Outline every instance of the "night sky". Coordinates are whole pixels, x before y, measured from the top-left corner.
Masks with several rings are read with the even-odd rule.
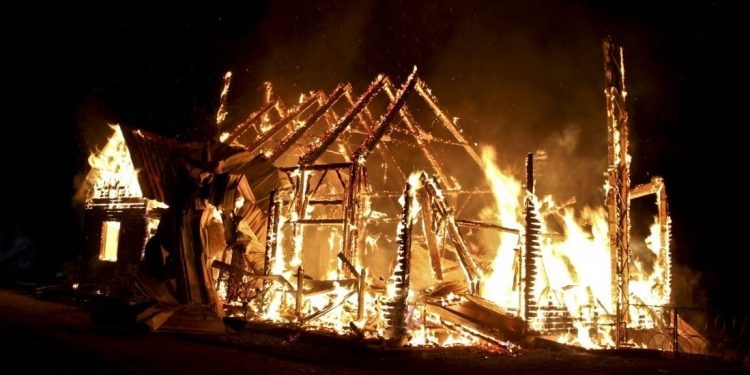
[[[358,95],[380,72],[389,75],[396,85],[403,82],[414,66],[450,114],[457,116],[469,139],[496,147],[500,167],[520,174],[526,153],[543,149],[549,157],[542,169],[548,191],[561,200],[575,196],[580,203],[602,204],[607,142],[601,38],[609,35],[624,48],[630,122],[633,185],[648,182],[653,175],[665,177],[672,221],[674,261],[680,285],[694,283],[689,303],[727,309],[750,309],[750,268],[741,260],[747,250],[743,216],[746,211],[745,154],[745,91],[748,81],[742,51],[745,44],[740,8],[732,2],[626,1],[525,2],[522,6],[493,1],[258,1],[230,8],[187,7],[168,11],[124,6],[28,9],[6,14],[15,22],[3,22],[6,99],[3,145],[3,183],[8,211],[3,215],[0,260],[18,237],[29,238],[28,244],[52,270],[57,259],[72,256],[80,249],[80,222],[71,202],[78,177],[87,171],[86,156],[109,136],[108,122],[137,127],[185,140],[214,121],[224,72],[234,72],[230,96],[230,121],[236,121],[260,107],[263,81],[271,81],[277,94],[289,104],[302,92],[333,89],[339,82],[350,82]]]

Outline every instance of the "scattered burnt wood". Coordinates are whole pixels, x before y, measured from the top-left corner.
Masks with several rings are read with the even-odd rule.
[[[523,320],[488,301],[478,297],[466,294],[462,296],[459,302],[450,303],[436,302],[426,302],[426,312],[439,316],[443,320],[452,324],[472,329],[480,334],[482,338],[494,342],[517,341],[524,337],[525,324]]]
[[[543,349],[555,351],[576,352],[585,352],[585,350],[581,348],[569,345],[555,341],[555,337],[548,338],[539,336],[531,338],[529,346],[535,348],[539,349]]]

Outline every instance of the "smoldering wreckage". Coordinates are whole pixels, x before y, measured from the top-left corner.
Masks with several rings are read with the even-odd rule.
[[[530,337],[586,348],[649,347],[638,333],[668,330],[685,323],[663,312],[671,298],[669,218],[664,180],[659,178],[632,187],[629,174],[628,129],[622,49],[607,38],[603,42],[607,125],[609,142],[604,206],[581,213],[574,212],[571,198],[561,205],[534,195],[534,154],[527,155],[525,183],[498,172],[490,151],[477,149],[415,70],[397,87],[386,75],[377,76],[358,97],[350,84],[342,83],[329,92],[315,91],[304,94],[291,106],[279,100],[267,82],[263,105],[238,124],[225,122],[231,74],[226,75],[215,125],[218,136],[205,142],[183,142],[131,127],[111,125],[113,133],[106,146],[90,155],[90,171],[77,197],[85,202],[86,253],[71,287],[79,292],[122,299],[142,307],[135,319],[153,331],[223,332],[229,320],[295,326],[308,331],[331,333],[391,348],[436,347],[469,345],[513,353]],[[630,202],[641,197],[655,197],[657,209],[649,242],[655,260],[647,273],[630,254]],[[659,349],[695,338],[655,342]]]

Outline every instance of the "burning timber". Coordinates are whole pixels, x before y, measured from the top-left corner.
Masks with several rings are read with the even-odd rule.
[[[94,158],[86,192],[89,261],[79,284],[103,293],[118,294],[147,306],[136,319],[153,330],[220,331],[226,318],[248,322],[293,325],[313,331],[349,334],[395,348],[420,346],[483,345],[512,352],[524,337],[543,337],[588,348],[634,345],[635,330],[669,326],[657,307],[670,304],[669,223],[663,179],[630,188],[622,49],[605,39],[606,106],[610,140],[605,209],[589,212],[595,230],[583,231],[575,220],[573,198],[559,205],[536,197],[533,152],[526,157],[526,182],[498,183],[507,176],[493,176],[492,155],[476,148],[414,70],[399,87],[381,74],[357,97],[351,84],[338,84],[329,94],[321,90],[307,93],[291,106],[274,96],[270,82],[266,84],[265,101],[242,121],[229,124],[227,113],[231,74],[226,74],[215,127],[216,137],[202,142],[182,142],[128,126],[113,126],[112,146],[101,151],[117,153],[119,157]],[[630,200],[653,194],[657,197],[654,273],[632,271],[640,260],[630,256]],[[564,224],[564,231],[551,233],[549,220]],[[101,281],[108,274],[118,288]],[[118,160],[117,166],[104,165],[103,160]]]

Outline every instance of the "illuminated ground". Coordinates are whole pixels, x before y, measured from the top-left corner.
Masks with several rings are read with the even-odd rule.
[[[560,349],[525,348],[515,356],[483,351],[475,348],[451,349],[421,349],[383,350],[360,344],[353,340],[298,333],[289,330],[249,327],[219,335],[194,335],[146,332],[112,325],[94,324],[85,304],[57,296],[33,294],[28,289],[0,288],[0,352],[5,366],[29,373],[45,371],[85,373],[132,374],[239,374],[258,373],[281,374],[496,374],[503,373],[526,374],[705,374],[723,374],[750,373],[750,367],[700,359],[671,359],[644,352],[602,354]]]

